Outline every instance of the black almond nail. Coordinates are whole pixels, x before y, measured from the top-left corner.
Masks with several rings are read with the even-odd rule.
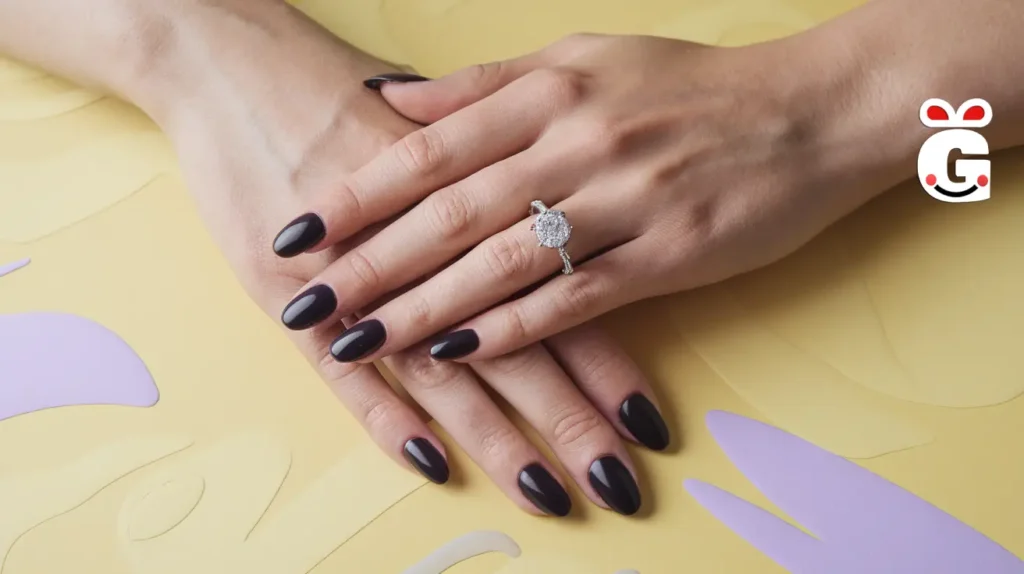
[[[418,471],[435,484],[445,484],[449,478],[449,468],[445,459],[429,440],[422,438],[413,438],[406,443],[403,452],[405,457]]]
[[[619,411],[620,420],[635,438],[639,442],[648,448],[657,451],[664,450],[668,446],[670,439],[669,431],[664,420],[653,403],[642,394],[638,393],[627,398],[621,405]]]
[[[355,362],[371,354],[377,350],[384,344],[386,337],[386,331],[384,325],[379,320],[368,320],[356,324],[341,334],[332,344],[330,351],[334,358],[340,362]]]
[[[325,238],[326,230],[323,220],[317,215],[310,212],[297,218],[287,225],[276,237],[273,244],[273,250],[279,257],[288,258],[296,256],[308,250]]]
[[[477,350],[479,346],[479,339],[477,334],[474,330],[466,329],[465,330],[455,331],[446,335],[438,342],[431,347],[430,354],[435,360],[454,360],[465,356]]]
[[[550,515],[561,517],[567,516],[571,509],[571,500],[568,494],[558,481],[548,471],[545,467],[536,462],[527,466],[519,473],[518,484],[523,495],[542,511]]]
[[[404,83],[429,81],[429,78],[414,74],[406,73],[387,73],[374,76],[363,81],[364,86],[370,89],[379,91],[384,83]]]
[[[282,323],[291,330],[302,330],[307,329],[319,323],[334,313],[337,308],[337,299],[333,290],[328,286],[323,284],[314,286],[298,295],[286,306],[282,313]]]
[[[593,462],[588,473],[589,483],[610,508],[623,515],[633,515],[639,510],[641,503],[639,488],[631,473],[620,460],[613,456],[605,456]]]

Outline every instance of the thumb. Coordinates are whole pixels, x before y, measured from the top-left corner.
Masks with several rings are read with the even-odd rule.
[[[380,90],[384,98],[398,113],[415,122],[422,124],[430,124],[491,95],[515,80],[537,68],[539,58],[525,57],[516,59],[471,66],[435,80],[409,74],[386,74],[369,79],[364,84],[371,88]]]

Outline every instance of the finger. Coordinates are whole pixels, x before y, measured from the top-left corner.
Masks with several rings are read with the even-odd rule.
[[[411,120],[421,124],[430,124],[493,94],[510,83],[542,65],[544,58],[540,52],[518,58],[471,66],[438,79],[424,82],[402,82],[388,81],[377,84],[385,100],[400,114]]]
[[[436,274],[433,278],[397,297],[339,336],[332,348],[334,358],[344,362],[358,361],[367,362],[409,347],[456,323],[492,307],[523,289],[556,273],[564,266],[559,251],[538,245],[538,234],[531,230],[532,221],[526,220],[503,232],[489,238],[456,262]],[[575,196],[562,204],[570,213],[569,220],[579,224],[565,248],[575,257],[585,258],[629,236],[631,221],[606,204],[577,201]],[[603,287],[611,290],[616,284],[602,272]],[[435,353],[435,358],[448,358],[455,348],[451,347],[448,353]],[[556,277],[555,282],[571,280],[574,276]],[[607,294],[589,290],[588,295],[603,296]],[[586,284],[589,289],[597,289],[598,285]]]
[[[281,315],[285,324],[294,329],[303,329],[318,323],[335,321],[369,305],[384,294],[393,292],[442,267],[487,237],[511,226],[522,219],[531,200],[540,199],[549,204],[558,203],[571,192],[574,177],[560,170],[537,168],[551,164],[549,152],[533,147],[515,156],[486,168],[459,182],[433,193],[392,224],[343,255],[307,284]]]
[[[312,203],[308,212],[292,221],[276,236],[273,247],[276,254],[286,257],[326,248],[370,225],[394,215],[419,201],[430,193],[526,149],[538,138],[554,112],[575,98],[576,87],[568,74],[538,72],[483,100],[437,122],[407,135],[350,176],[329,194],[323,194]]]
[[[543,340],[544,344],[581,391],[609,422],[614,424],[622,436],[626,437],[656,451],[661,451],[668,447],[670,440],[669,430],[659,411],[657,400],[647,379],[637,365],[605,331],[595,325],[588,323]]]
[[[412,398],[436,420],[510,499],[529,513],[565,516],[571,511],[571,501],[554,468],[502,412],[481,386],[472,371],[466,366],[432,361],[423,349],[396,354],[383,361],[401,382]]]
[[[357,364],[345,365],[334,361],[329,353],[330,339],[325,330],[313,330],[291,335],[300,350],[318,370],[329,388],[353,416],[358,420],[378,446],[398,463],[418,472],[434,483],[444,484],[450,476],[443,444],[411,407],[401,400],[383,378],[375,366]]]
[[[552,336],[640,298],[642,282],[647,281],[641,261],[650,253],[636,247],[637,242],[633,241],[586,262],[569,275],[555,277],[530,293],[489,310],[461,325],[439,339],[431,349],[435,358],[465,362],[484,360],[499,356]]]
[[[541,345],[533,345],[498,359],[472,364],[473,369],[513,406],[547,443],[572,477],[593,502],[627,516],[638,512],[641,502],[633,465],[615,429],[576,387],[550,354]]]

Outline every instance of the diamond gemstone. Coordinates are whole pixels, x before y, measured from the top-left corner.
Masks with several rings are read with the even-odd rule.
[[[563,248],[567,243],[571,234],[571,227],[565,217],[564,212],[553,210],[549,210],[536,217],[534,227],[538,240],[542,246],[550,248]]]

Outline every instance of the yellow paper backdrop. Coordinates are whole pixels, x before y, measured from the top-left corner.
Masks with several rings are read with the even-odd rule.
[[[146,361],[162,393],[155,408],[78,407],[44,411],[0,422],[0,568],[2,574],[228,572],[268,573],[400,572],[451,539],[477,529],[503,530],[522,547],[521,558],[491,554],[464,563],[450,572],[608,573],[721,572],[779,573],[783,570],[730,532],[681,489],[683,478],[700,478],[771,509],[772,505],[727,461],[702,424],[706,410],[724,409],[774,423],[851,458],[941,507],[1017,554],[1024,555],[1024,469],[1018,441],[1024,434],[1024,356],[1017,348],[1024,322],[1024,192],[1024,154],[1015,151],[994,156],[994,199],[981,205],[949,206],[935,202],[913,185],[900,186],[776,266],[713,288],[631,306],[604,319],[656,383],[679,446],[667,454],[633,452],[643,475],[647,511],[631,520],[589,506],[571,521],[536,519],[517,510],[453,447],[454,485],[429,486],[378,454],[275,326],[242,293],[192,210],[165,139],[139,111],[0,58],[0,264],[31,256],[33,264],[0,280],[0,313],[40,310],[66,311],[94,319],[121,335]],[[295,3],[348,41],[389,60],[435,76],[472,63],[517,55],[576,31],[658,34],[734,46],[791,34],[855,6],[849,0],[641,0],[627,3],[604,0],[301,0]]]

